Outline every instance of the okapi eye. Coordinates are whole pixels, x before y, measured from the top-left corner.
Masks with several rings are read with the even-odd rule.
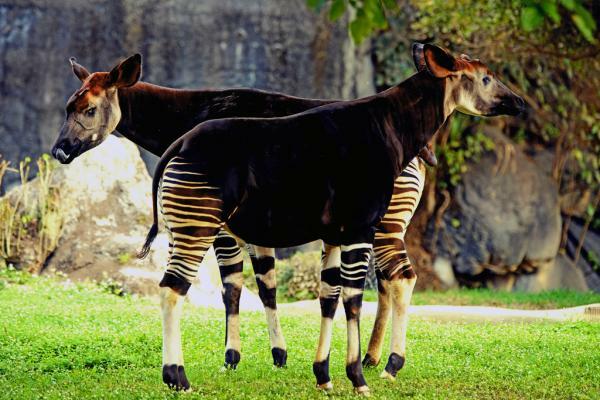
[[[490,77],[488,76],[484,76],[483,79],[483,83],[484,85],[488,85],[491,81]]]
[[[96,114],[95,113],[96,108],[94,107],[95,108],[91,108],[86,111],[86,115],[90,117],[92,117]]]

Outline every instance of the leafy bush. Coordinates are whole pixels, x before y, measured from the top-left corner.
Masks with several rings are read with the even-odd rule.
[[[287,299],[294,301],[298,300],[313,299],[318,297],[320,284],[321,256],[320,252],[313,251],[311,252],[297,252],[291,258],[284,260],[278,260],[276,266],[278,273],[277,279],[278,281],[278,292],[286,295]]]
[[[0,264],[12,264],[19,268],[34,273],[39,273],[47,257],[56,247],[62,228],[62,217],[60,209],[60,192],[58,187],[52,184],[54,163],[46,153],[36,161],[38,172],[35,181],[31,183],[27,183],[29,179],[32,159],[28,158],[20,162],[18,170],[10,168],[9,162],[5,160],[0,161],[0,184],[5,172],[19,173],[22,182],[22,186],[0,199]]]

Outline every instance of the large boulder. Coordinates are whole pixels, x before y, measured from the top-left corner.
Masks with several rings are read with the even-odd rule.
[[[488,128],[485,133],[495,142],[495,150],[483,155],[479,162],[471,166],[456,189],[452,205],[444,215],[436,238],[437,265],[446,265],[450,260],[455,275],[463,283],[470,285],[484,285],[509,290],[521,290],[536,291],[558,288],[568,288],[585,291],[585,282],[577,268],[570,268],[564,262],[556,260],[561,234],[561,220],[558,193],[556,183],[510,141],[495,128]],[[567,280],[569,274],[578,276]]]
[[[157,237],[147,260],[138,261],[135,255],[142,245],[151,222],[151,181],[136,146],[127,140],[110,136],[103,144],[79,157],[69,165],[58,167],[53,181],[61,190],[61,212],[63,220],[63,229],[57,248],[47,262],[44,272],[62,272],[73,280],[93,280],[116,289],[139,294],[150,295],[158,293],[158,283],[168,259],[168,240],[164,231]],[[211,249],[199,269],[199,278],[194,284],[188,296],[193,303],[204,306],[222,307],[221,286],[215,255]],[[257,296],[245,289],[242,300],[244,309],[258,309],[262,307]]]

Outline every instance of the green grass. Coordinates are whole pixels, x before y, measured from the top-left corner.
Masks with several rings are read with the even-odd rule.
[[[579,292],[564,290],[555,290],[538,293],[512,292],[495,291],[487,289],[454,289],[445,291],[430,291],[414,292],[411,304],[416,305],[454,305],[487,306],[527,309],[553,309],[571,307],[596,303],[600,303],[600,293],[588,292]],[[366,291],[364,299],[368,301],[377,301],[377,291]]]
[[[276,399],[327,398],[315,390],[311,367],[319,326],[319,317],[282,315],[282,323],[288,344],[289,360],[288,368],[280,370],[272,368],[265,319],[261,313],[243,313],[241,317],[242,331],[242,362],[236,372],[219,372],[223,359],[223,312],[199,309],[186,305],[182,324],[187,373],[193,388],[193,394],[172,393],[161,383],[161,331],[158,305],[155,301],[126,296],[120,297],[106,293],[101,288],[88,285],[69,285],[43,278],[4,277],[0,275],[0,399],[40,398],[57,399],[117,398],[132,399],[176,398],[186,399],[207,398],[241,399],[254,398]],[[394,384],[377,378],[381,368],[367,370],[366,377],[375,398],[387,399],[414,398],[462,399],[469,398],[487,399],[564,398],[585,399],[600,398],[600,324],[586,322],[568,323],[501,324],[479,323],[440,323],[412,318],[409,329],[407,364]],[[333,398],[352,398],[351,387],[344,374],[345,324],[343,318],[336,321],[331,359],[334,388]],[[364,317],[362,327],[363,349],[366,343],[373,319]]]

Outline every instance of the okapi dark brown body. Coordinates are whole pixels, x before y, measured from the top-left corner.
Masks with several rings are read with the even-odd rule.
[[[319,239],[333,245],[342,244],[347,231],[353,236],[358,232],[369,237],[387,210],[395,178],[428,141],[444,121],[443,106],[444,81],[434,79],[426,72],[420,72],[402,84],[383,93],[363,100],[330,104],[290,117],[267,119],[234,119],[207,121],[186,134],[162,159],[166,161],[175,154],[185,159],[193,159],[198,172],[210,172],[211,182],[221,187],[224,204],[223,219],[231,231],[249,243],[267,247],[282,247],[296,245]],[[400,104],[412,104],[419,107],[419,113]],[[157,167],[156,179],[160,179],[162,171]],[[425,121],[413,116],[427,115]],[[221,156],[225,150],[229,157]]]

